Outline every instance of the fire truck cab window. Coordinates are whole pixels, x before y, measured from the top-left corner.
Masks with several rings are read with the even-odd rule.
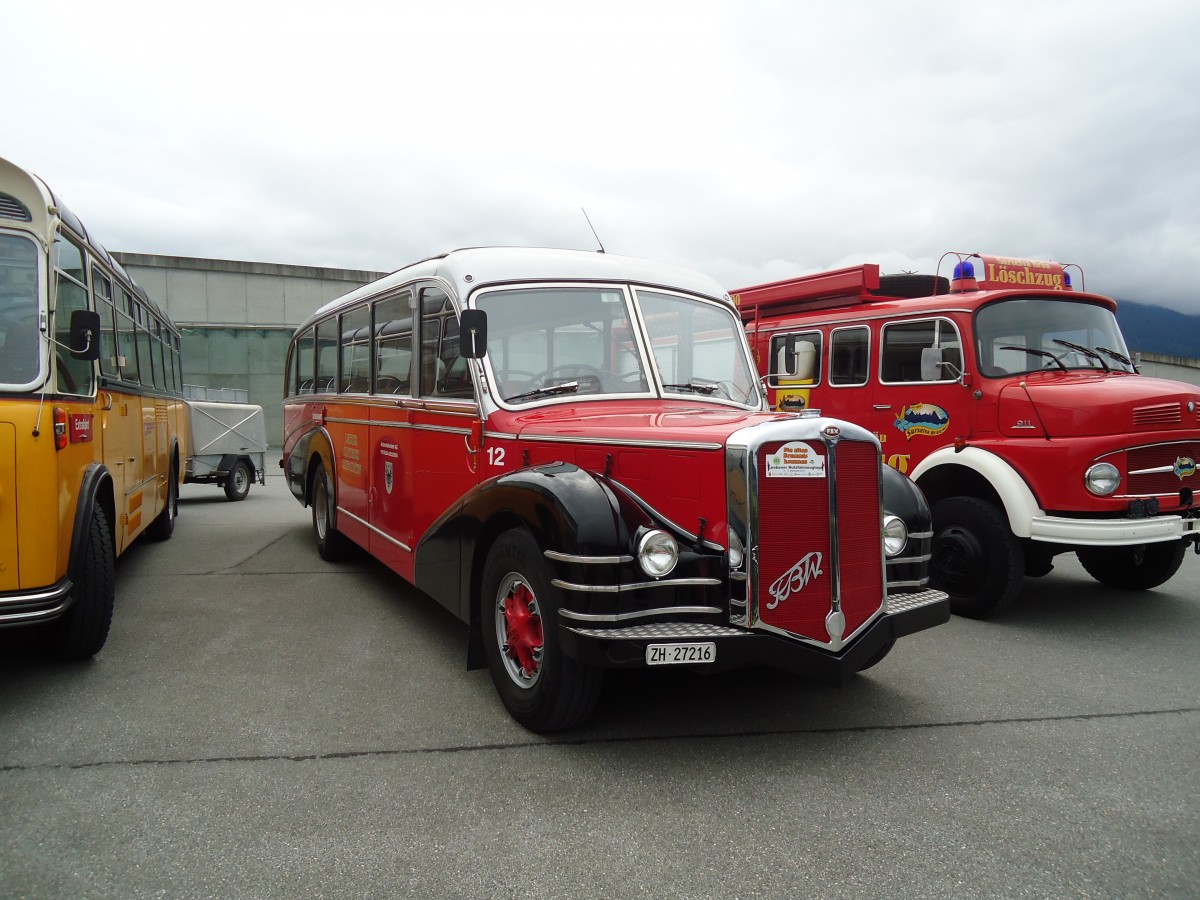
[[[769,366],[769,383],[771,387],[794,385],[814,385],[820,382],[822,335],[819,331],[782,334],[772,336]]]
[[[911,383],[927,381],[954,381],[962,372],[961,343],[955,326],[946,318],[884,325],[883,329],[880,380],[885,383]]]
[[[861,386],[867,384],[870,335],[869,329],[865,325],[833,330],[830,339],[830,384],[838,386]]]

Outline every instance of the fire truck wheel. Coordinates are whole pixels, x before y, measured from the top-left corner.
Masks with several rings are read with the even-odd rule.
[[[248,496],[253,478],[249,463],[243,459],[239,459],[229,473],[224,484],[224,491],[229,501],[242,501]]]
[[[948,593],[953,613],[972,618],[982,618],[1001,611],[1011,604],[1021,586],[1024,570],[1024,551],[1018,540],[1009,530],[1003,514],[991,503],[973,497],[953,497],[938,501],[932,511],[934,530],[930,568],[931,585]]]
[[[578,663],[561,652],[556,625],[560,596],[547,575],[539,547],[528,532],[518,529],[503,534],[491,548],[482,575],[480,625],[489,668],[500,698],[514,719],[533,732],[561,731],[579,724],[590,715],[599,699],[603,670]]]
[[[311,501],[313,529],[319,554],[326,561],[335,562],[346,558],[352,549],[351,541],[337,530],[334,524],[335,510],[335,497],[323,465],[317,462],[314,477]]]
[[[163,509],[147,529],[147,534],[154,540],[163,541],[168,539],[172,536],[178,514],[178,478],[176,464],[173,460],[169,472],[166,503]]]
[[[1129,547],[1110,547],[1081,549],[1077,551],[1077,556],[1084,569],[1097,581],[1108,586],[1131,590],[1147,590],[1158,586],[1169,580],[1181,566],[1187,547],[1185,542],[1177,540]]]
[[[93,511],[88,535],[76,573],[76,579],[72,591],[73,601],[66,613],[47,628],[45,648],[48,654],[62,660],[83,660],[95,655],[103,646],[107,638],[113,613],[115,593],[115,566],[110,531],[102,511],[97,506]]]

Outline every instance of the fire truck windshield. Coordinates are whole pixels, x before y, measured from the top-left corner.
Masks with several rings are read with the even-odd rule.
[[[1002,377],[1045,370],[1093,369],[1103,371],[1132,372],[1133,367],[1115,316],[1106,308],[1095,303],[1053,298],[1020,298],[992,303],[979,310],[975,318],[976,343],[981,373],[986,377]]]
[[[522,405],[549,398],[569,396],[571,400],[609,396],[653,396],[659,384],[666,395],[676,394],[755,406],[759,399],[738,319],[717,303],[675,293],[604,286],[557,286],[490,289],[476,295],[475,305],[488,313],[488,360],[500,398],[509,404]],[[643,352],[644,342],[649,341],[649,358]]]
[[[28,385],[37,379],[39,371],[38,348],[38,326],[37,251],[33,242],[21,236],[0,234],[0,385]]]

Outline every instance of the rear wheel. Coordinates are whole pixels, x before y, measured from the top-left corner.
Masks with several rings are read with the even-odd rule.
[[[65,614],[49,625],[46,634],[46,650],[50,655],[63,660],[82,660],[95,655],[105,644],[111,624],[115,595],[115,565],[111,537],[107,521],[101,510],[97,506],[93,511],[88,533],[75,574],[75,580],[72,590],[72,603]]]
[[[147,533],[152,539],[161,541],[169,539],[173,533],[178,513],[178,484],[177,465],[173,460],[170,468],[166,502],[163,509],[147,528]]]
[[[948,593],[953,613],[974,618],[982,618],[1008,607],[1020,590],[1025,566],[1023,547],[1009,529],[1002,513],[991,503],[973,497],[953,497],[938,501],[932,511],[934,534],[930,567],[931,585]]]
[[[1110,547],[1081,549],[1077,551],[1077,556],[1084,569],[1096,580],[1108,586],[1131,590],[1144,590],[1154,588],[1168,581],[1180,567],[1187,549],[1187,543],[1179,540],[1126,547]]]
[[[480,623],[485,651],[492,677],[502,702],[516,721],[534,732],[550,732],[566,729],[581,723],[592,713],[599,698],[603,674],[600,669],[579,663],[561,653],[557,632],[558,590],[549,582],[537,543],[522,529],[503,534],[491,548],[482,576]]]
[[[320,556],[327,561],[335,562],[346,558],[352,550],[352,543],[335,528],[335,497],[326,472],[322,464],[317,462],[314,476],[311,501],[313,529]]]
[[[226,478],[224,485],[225,494],[230,501],[240,501],[245,499],[249,494],[253,476],[249,463],[243,459],[239,459]]]

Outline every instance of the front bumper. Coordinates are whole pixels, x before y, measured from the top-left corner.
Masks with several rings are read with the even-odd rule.
[[[1125,546],[1181,539],[1200,534],[1200,518],[1164,515],[1141,519],[1078,519],[1045,515],[1032,517],[1029,538],[1034,541],[1085,546]]]
[[[73,600],[71,593],[73,585],[69,579],[64,579],[54,585],[41,589],[0,594],[0,627],[31,624],[50,621],[62,615],[69,607]]]
[[[941,591],[927,590],[916,593],[889,595],[885,611],[868,624],[852,642],[837,653],[773,633],[729,626],[689,622],[664,622],[615,628],[588,628],[559,621],[559,637],[564,653],[583,663],[606,668],[644,668],[647,644],[711,642],[716,645],[716,661],[688,667],[706,671],[720,671],[761,666],[792,672],[824,683],[841,684],[873,660],[880,651],[897,638],[947,622],[950,616],[949,598]]]

